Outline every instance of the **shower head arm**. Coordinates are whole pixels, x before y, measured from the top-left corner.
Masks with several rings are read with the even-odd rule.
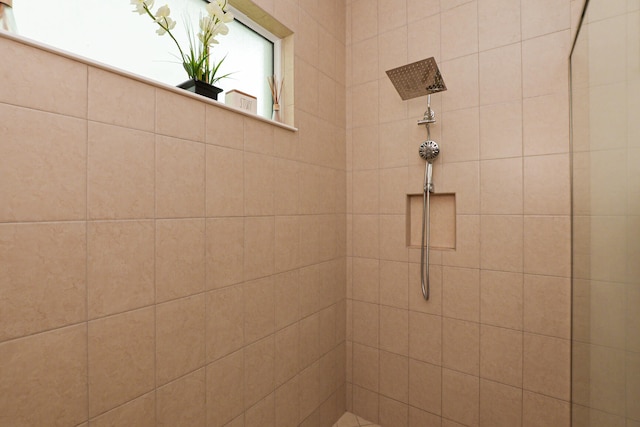
[[[421,125],[426,124],[428,129],[428,127],[429,123],[435,123],[435,113],[436,112],[431,109],[431,96],[430,93],[427,97],[427,109],[424,114],[422,119],[418,121],[418,125]]]

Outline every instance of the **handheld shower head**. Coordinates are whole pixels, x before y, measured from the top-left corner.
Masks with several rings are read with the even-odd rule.
[[[439,154],[439,147],[436,142],[431,140],[427,140],[422,143],[419,148],[419,155],[429,163],[433,163]]]

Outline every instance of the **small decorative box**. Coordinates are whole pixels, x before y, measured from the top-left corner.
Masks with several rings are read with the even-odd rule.
[[[243,109],[257,115],[257,98],[253,96],[240,91],[235,89],[229,91],[225,93],[225,104],[232,106],[236,108]]]

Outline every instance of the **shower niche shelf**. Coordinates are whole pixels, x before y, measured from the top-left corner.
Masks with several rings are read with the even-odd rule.
[[[431,193],[430,198],[430,247],[433,249],[440,249],[451,250],[455,249],[456,237],[456,220],[455,197],[455,193]],[[411,248],[420,248],[421,244],[422,230],[423,198],[423,194],[407,194],[406,221],[407,237],[406,235],[407,246]]]

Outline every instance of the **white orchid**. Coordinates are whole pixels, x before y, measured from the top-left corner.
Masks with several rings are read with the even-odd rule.
[[[210,49],[219,42],[215,39],[219,35],[226,35],[229,31],[227,24],[234,19],[233,13],[227,11],[228,0],[213,0],[205,6],[208,15],[200,18],[199,24],[201,32],[196,35],[201,44],[197,47],[194,36],[189,36],[190,49],[186,55],[171,31],[175,28],[176,23],[170,16],[170,10],[168,5],[161,6],[153,15],[151,10],[155,0],[131,0],[131,4],[135,6],[134,12],[141,14],[147,14],[158,26],[156,33],[160,36],[167,34],[173,39],[180,53],[184,69],[191,78],[213,84],[216,81],[229,75],[217,76],[215,75],[224,59],[210,66]]]
[[[153,7],[154,1],[155,0],[131,0],[130,4],[136,7],[134,11],[135,12],[142,15],[142,14],[146,13],[145,7],[146,9],[150,9]]]
[[[161,36],[176,27],[176,23],[170,16],[170,10],[168,6],[164,5],[158,9],[155,15],[156,19],[155,19],[159,26],[159,27],[156,31],[157,34]]]

